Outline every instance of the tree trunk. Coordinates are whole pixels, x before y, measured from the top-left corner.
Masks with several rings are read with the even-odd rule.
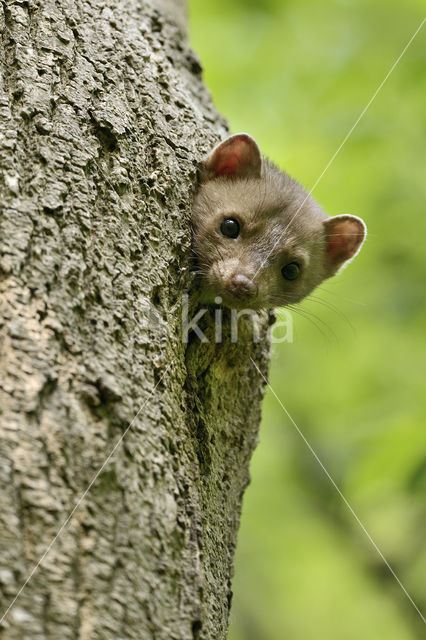
[[[138,0],[18,0],[1,4],[0,126],[1,206],[0,231],[1,438],[0,493],[0,638],[7,640],[86,639],[216,639],[226,638],[233,556],[243,492],[248,482],[248,467],[257,436],[263,387],[251,358],[265,371],[267,364],[266,320],[260,322],[261,341],[254,343],[250,322],[243,322],[237,345],[229,339],[229,319],[224,312],[223,341],[216,345],[213,308],[201,317],[207,343],[191,333],[188,345],[182,325],[182,295],[192,286],[189,214],[199,158],[226,133],[226,124],[213,107],[202,81],[199,63],[187,45],[184,32],[184,2]],[[191,314],[197,305],[196,285],[190,299]]]

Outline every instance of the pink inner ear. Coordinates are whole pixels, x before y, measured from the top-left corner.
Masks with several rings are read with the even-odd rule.
[[[206,168],[212,172],[215,176],[239,176],[260,174],[261,160],[258,148],[254,140],[245,134],[238,134],[228,139],[218,146],[206,163]]]
[[[214,170],[217,176],[232,175],[236,173],[238,169],[241,164],[241,159],[238,153],[225,153],[226,150],[222,150],[225,152],[219,154]]]
[[[357,220],[353,218],[349,218],[337,221],[328,231],[326,250],[334,264],[339,265],[346,261],[355,255],[359,248],[364,237],[364,229],[361,223]]]

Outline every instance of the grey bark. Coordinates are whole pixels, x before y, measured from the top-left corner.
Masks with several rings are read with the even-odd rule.
[[[201,79],[200,64],[184,40],[183,2],[135,0],[20,0],[2,3],[0,87],[0,300],[1,304],[0,435],[0,617],[31,576],[0,626],[2,640],[91,639],[215,639],[226,638],[233,556],[243,493],[248,481],[248,467],[257,436],[262,386],[251,356],[265,372],[267,363],[266,323],[261,324],[261,342],[253,343],[250,322],[242,323],[238,344],[229,342],[229,319],[225,313],[224,342],[214,343],[213,309],[201,319],[210,342],[191,338],[188,346],[182,339],[180,296],[192,286],[189,215],[198,159],[226,132],[226,123],[215,110]],[[196,286],[189,306],[197,308]]]

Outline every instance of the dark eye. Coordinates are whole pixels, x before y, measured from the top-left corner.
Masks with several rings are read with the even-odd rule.
[[[286,280],[292,281],[297,279],[300,273],[300,267],[296,262],[292,262],[282,267],[281,272],[283,276]]]
[[[232,218],[224,218],[220,225],[220,230],[223,236],[234,239],[237,238],[240,232],[240,227],[239,223],[236,219]]]

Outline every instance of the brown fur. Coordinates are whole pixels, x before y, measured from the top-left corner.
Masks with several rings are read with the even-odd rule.
[[[245,166],[244,176],[214,175],[215,156],[223,163],[223,143],[212,152],[205,162],[210,174],[204,176],[194,201],[192,216],[194,243],[202,279],[204,301],[211,302],[219,295],[227,306],[239,308],[248,307],[253,309],[268,308],[299,302],[326,278],[334,274],[344,261],[354,255],[359,248],[364,236],[364,226],[358,217],[345,216],[339,230],[345,230],[341,242],[333,244],[333,221],[344,217],[329,218],[300,184],[267,160],[262,159],[260,171],[253,157],[251,174]],[[240,224],[240,235],[234,239],[223,236],[219,230],[223,218],[236,218]],[[297,262],[302,269],[296,281],[286,281],[280,270],[290,262]],[[254,285],[255,294],[248,298],[244,290],[234,286],[235,276],[242,281],[247,277]],[[253,141],[253,155],[260,153],[255,142],[245,134],[238,134],[226,140],[227,150],[240,135]],[[350,237],[346,256],[346,241]],[[333,249],[338,245],[338,255]]]

